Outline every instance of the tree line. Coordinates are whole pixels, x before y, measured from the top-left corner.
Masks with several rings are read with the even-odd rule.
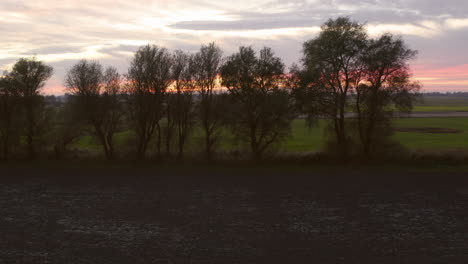
[[[368,36],[363,25],[344,16],[324,22],[318,36],[304,43],[300,63],[293,65],[287,73],[284,62],[267,46],[257,52],[250,46],[242,47],[234,54],[224,57],[221,48],[213,42],[203,46],[194,54],[179,50],[171,51],[163,47],[149,44],[138,49],[131,60],[127,73],[121,74],[113,67],[104,68],[98,61],[82,60],[68,69],[64,82],[68,96],[64,102],[58,103],[40,93],[54,69],[35,58],[22,58],[0,78],[0,158],[7,159],[16,153],[20,146],[25,146],[27,157],[36,158],[39,149],[52,148],[58,158],[66,154],[69,146],[85,131],[90,131],[99,143],[106,158],[116,159],[115,135],[120,131],[131,131],[134,139],[133,154],[138,159],[146,159],[150,152],[158,157],[173,156],[183,159],[187,143],[197,127],[203,136],[199,151],[208,159],[213,159],[224,129],[230,130],[237,140],[248,145],[252,159],[261,159],[272,147],[286,139],[290,134],[292,120],[305,117],[311,126],[320,119],[327,120],[327,151],[343,159],[357,154],[367,157],[391,151],[392,118],[396,111],[410,112],[420,88],[419,84],[411,80],[409,61],[415,57],[417,52],[408,48],[400,37],[388,34],[373,38]]]

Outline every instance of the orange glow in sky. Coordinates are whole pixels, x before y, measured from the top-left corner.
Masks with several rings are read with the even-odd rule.
[[[238,47],[252,45],[257,51],[264,46],[270,46],[287,66],[300,62],[302,43],[318,35],[321,26],[327,19],[339,16],[347,16],[366,25],[369,35],[374,37],[387,32],[402,36],[410,48],[420,51],[417,61],[413,62],[412,68],[415,79],[420,80],[424,91],[468,91],[468,54],[466,46],[468,42],[468,1],[458,0],[446,0],[442,6],[433,1],[407,0],[392,1],[344,0],[329,1],[323,0],[294,0],[282,1],[260,0],[237,0],[233,6],[232,1],[206,0],[80,0],[1,0],[0,5],[0,71],[9,69],[19,58],[35,56],[54,67],[54,74],[44,88],[44,94],[64,94],[63,82],[67,69],[81,59],[98,60],[104,66],[115,66],[121,74],[125,74],[132,56],[139,46],[151,43],[173,50],[180,49],[190,52],[196,52],[202,44],[214,41],[223,48],[225,57],[237,51]]]
[[[457,66],[437,68],[430,68],[430,65],[417,65],[412,67],[415,79],[420,81],[423,85],[423,91],[464,91],[468,90],[468,64],[467,64]]]

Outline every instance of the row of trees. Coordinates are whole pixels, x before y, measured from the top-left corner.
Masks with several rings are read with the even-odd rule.
[[[171,155],[172,144],[176,146],[178,158],[183,157],[185,147],[196,126],[200,128],[204,137],[203,151],[208,159],[212,158],[223,127],[230,129],[237,138],[248,144],[253,158],[259,159],[274,145],[289,136],[292,119],[305,115],[311,125],[321,117],[329,121],[329,147],[345,159],[354,152],[367,156],[383,150],[390,138],[392,110],[410,111],[420,85],[411,81],[408,63],[416,54],[400,38],[387,34],[375,39],[368,37],[363,25],[346,18],[336,18],[324,23],[320,35],[304,44],[301,65],[295,65],[286,74],[284,62],[269,48],[264,48],[257,53],[250,47],[240,47],[238,52],[224,58],[221,49],[214,43],[203,45],[197,53],[191,54],[178,50],[171,52],[164,48],[153,45],[144,46],[136,51],[127,73],[121,76],[114,67],[103,68],[97,61],[82,60],[68,70],[64,83],[70,95],[67,102],[53,115],[39,92],[52,73],[52,68],[33,58],[19,60],[10,72],[6,72],[0,81],[0,136],[3,158],[8,158],[11,146],[26,140],[29,157],[34,158],[38,137],[45,128],[56,130],[54,147],[57,154],[63,153],[84,128],[91,128],[106,157],[112,159],[116,157],[115,135],[118,131],[130,130],[135,138],[135,154],[140,159],[146,158],[149,147],[154,146],[157,155]],[[52,118],[57,125],[50,126]]]

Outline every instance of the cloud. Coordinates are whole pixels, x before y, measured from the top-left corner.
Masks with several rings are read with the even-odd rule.
[[[446,67],[441,67],[431,68],[427,65],[418,65],[414,67],[414,73],[418,77],[414,78],[423,82],[426,90],[435,90],[433,89],[444,91],[455,91],[466,88],[468,87],[468,64],[463,64],[461,65],[452,66]]]
[[[452,29],[459,29],[468,27],[468,18],[464,18],[466,19],[447,19],[445,22],[448,27]]]
[[[57,93],[68,68],[78,60],[83,58],[100,60],[104,65],[114,65],[124,74],[134,51],[141,45],[152,43],[174,49],[182,49],[195,52],[200,44],[215,41],[222,46],[227,56],[241,45],[251,45],[256,48],[270,45],[287,64],[298,61],[303,42],[316,36],[320,30],[320,25],[329,18],[340,16],[348,16],[361,22],[366,22],[370,35],[374,36],[387,32],[402,35],[412,48],[420,50],[420,58],[415,62],[418,66],[423,64],[430,68],[449,67],[466,64],[468,58],[462,47],[468,40],[468,2],[464,0],[448,0],[441,4],[439,0],[336,0],[332,1],[318,0],[266,0],[252,1],[248,0],[226,1],[204,0],[99,0],[83,0],[79,2],[68,0],[1,0],[0,5],[0,69],[10,68],[14,61],[21,57],[34,55],[55,67],[55,74],[46,88],[46,92]]]
[[[368,31],[371,36],[377,36],[383,33],[391,33],[401,35],[412,35],[425,38],[431,38],[443,33],[441,25],[435,22],[431,21],[419,21],[421,22],[416,22],[412,24],[408,23],[406,24],[368,24]]]

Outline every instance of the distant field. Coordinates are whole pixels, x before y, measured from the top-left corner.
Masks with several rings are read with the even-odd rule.
[[[414,150],[419,149],[438,150],[463,149],[468,150],[468,118],[410,118],[406,119],[399,119],[395,121],[398,127],[427,127],[451,129],[455,131],[451,133],[433,133],[397,132],[395,135],[395,139],[402,143],[409,148]]]
[[[400,142],[409,149],[414,151],[421,150],[440,151],[455,150],[468,150],[468,118],[452,117],[440,117],[436,118],[405,118],[395,119],[395,125],[399,131],[394,134],[394,139]],[[324,129],[326,125],[326,121],[320,121],[316,127],[307,127],[305,120],[297,119],[292,123],[292,134],[284,143],[277,147],[279,150],[287,152],[308,152],[317,151],[323,148],[325,133]],[[414,112],[439,112],[468,111],[468,97],[464,96],[454,96],[425,96],[415,104]],[[218,149],[225,151],[230,151],[238,149],[248,149],[248,146],[240,146],[241,142],[236,142],[232,134],[225,130],[221,134],[223,139],[219,144]],[[115,138],[117,150],[124,152],[134,148],[135,143],[132,139],[131,132],[119,132]],[[83,136],[79,141],[74,144],[74,148],[94,153],[101,153],[101,148],[91,136]],[[202,152],[203,136],[201,130],[195,130],[187,145],[186,150],[192,152]],[[155,150],[156,146],[151,146],[150,150]]]
[[[461,149],[468,150],[468,118],[403,118],[394,120],[396,128],[417,128],[411,129],[407,132],[396,132],[393,138],[411,150],[450,150]],[[318,150],[323,147],[324,139],[324,133],[325,122],[321,122],[317,127],[307,128],[304,120],[295,120],[293,124],[293,132],[291,137],[282,148],[287,151],[297,151],[301,152],[314,151]],[[427,131],[423,128],[438,128],[442,131],[437,130],[433,131],[429,130]]]
[[[423,96],[421,100],[416,103],[414,109],[415,112],[437,112],[458,111],[468,111],[468,97],[464,96]]]
[[[395,119],[395,125],[400,132],[395,132],[394,139],[400,142],[411,150],[438,150],[442,151],[462,149],[468,151],[468,118],[403,118],[399,119]],[[308,152],[320,150],[323,146],[326,133],[324,129],[326,125],[326,121],[320,121],[318,125],[314,127],[307,127],[305,120],[298,119],[293,122],[292,129],[292,135],[281,145],[276,147],[280,150],[288,152]],[[83,136],[74,146],[74,148],[98,153],[102,150],[91,136]],[[121,132],[116,135],[116,143],[118,151],[127,150],[133,148],[134,144],[131,140],[130,132]],[[223,140],[218,147],[222,150],[227,151],[238,149],[240,145],[228,131],[223,131]],[[187,151],[198,152],[202,151],[202,147],[203,138],[200,131],[196,131],[187,146]],[[248,146],[240,147],[246,149]],[[155,145],[151,147],[155,150]]]

